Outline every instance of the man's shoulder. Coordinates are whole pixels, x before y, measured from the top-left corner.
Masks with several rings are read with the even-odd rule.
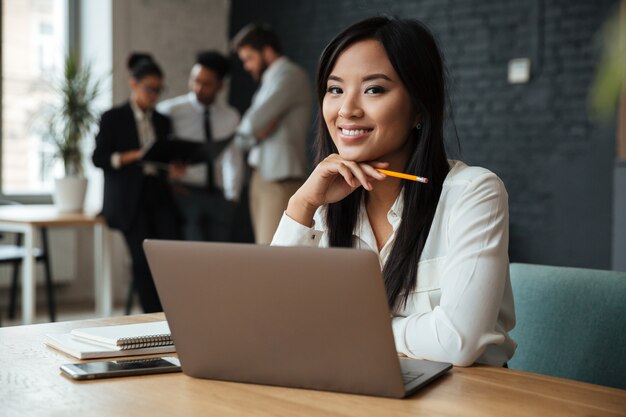
[[[220,114],[231,116],[239,117],[240,114],[238,110],[234,107],[227,103],[223,101],[215,101],[214,104],[214,108],[220,112]]]
[[[189,107],[191,107],[191,102],[190,102],[188,94],[184,94],[179,96],[168,99],[161,102],[157,105],[157,110],[163,113],[168,113]]]
[[[266,88],[269,90],[279,89],[284,94],[302,95],[310,90],[310,81],[307,72],[299,65],[288,59],[286,59],[279,69],[272,76],[270,82],[265,82],[261,84],[261,89]],[[289,88],[285,90],[284,86],[288,86]]]
[[[306,76],[308,79],[308,75],[306,71],[302,66],[287,58],[283,67],[283,72],[288,73],[286,74],[301,76]]]

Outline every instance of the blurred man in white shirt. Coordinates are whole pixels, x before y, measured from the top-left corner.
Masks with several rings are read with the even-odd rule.
[[[218,93],[224,88],[224,79],[230,71],[228,59],[217,51],[206,51],[198,54],[190,74],[189,93],[164,101],[157,106],[158,110],[172,119],[174,137],[206,143],[214,149],[222,150],[211,154],[208,162],[189,166],[186,173],[174,186],[175,196],[184,218],[184,235],[187,240],[220,241],[230,241],[231,237],[235,205],[239,200],[244,174],[244,163],[242,153],[232,140],[240,120],[239,113],[229,105],[217,100]]]

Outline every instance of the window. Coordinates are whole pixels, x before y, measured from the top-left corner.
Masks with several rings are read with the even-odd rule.
[[[45,127],[45,122],[42,116],[44,107],[53,100],[51,85],[55,79],[61,75],[69,37],[68,0],[2,0],[2,99],[1,129],[2,135],[1,185],[1,194],[48,194],[52,191],[54,175],[61,166],[49,164],[52,147],[43,138],[42,132]]]

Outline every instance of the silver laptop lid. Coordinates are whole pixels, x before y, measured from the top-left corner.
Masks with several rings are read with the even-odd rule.
[[[143,244],[184,372],[193,377],[396,397],[403,397],[405,393],[391,328],[390,317],[377,255],[370,251],[330,248],[275,247],[241,244],[165,241],[151,240]]]

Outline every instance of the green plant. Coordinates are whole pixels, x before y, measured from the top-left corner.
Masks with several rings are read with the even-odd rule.
[[[52,88],[57,101],[50,107],[46,117],[46,127],[45,136],[53,145],[55,149],[52,158],[63,160],[65,176],[79,176],[83,174],[83,157],[82,140],[90,131],[97,119],[94,103],[101,91],[101,81],[93,78],[90,64],[81,64],[79,59],[75,53],[70,53],[65,57],[63,75],[53,82]]]
[[[613,115],[618,105],[620,93],[626,84],[626,28],[626,3],[620,5],[621,9],[617,9],[604,24],[598,40],[602,48],[602,56],[597,69],[590,96],[590,103],[592,114],[597,118],[607,118]]]

